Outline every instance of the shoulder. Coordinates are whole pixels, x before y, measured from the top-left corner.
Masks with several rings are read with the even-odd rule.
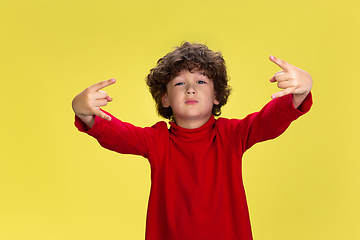
[[[215,128],[220,131],[232,132],[233,131],[239,127],[243,121],[243,119],[238,119],[230,118],[232,119],[220,117],[216,120]]]
[[[168,129],[167,124],[165,121],[160,121],[158,122],[153,125],[152,124],[152,128],[163,129]]]
[[[168,131],[168,127],[166,122],[164,121],[160,121],[156,123],[150,127],[146,127],[143,129],[151,129],[157,131],[163,132],[167,132]]]
[[[166,122],[164,121],[159,121],[150,127],[146,127],[142,128],[143,130],[143,131],[154,134],[160,136],[162,136],[168,134],[168,126]]]

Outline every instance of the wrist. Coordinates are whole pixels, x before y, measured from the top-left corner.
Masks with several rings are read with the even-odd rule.
[[[306,91],[308,92],[305,92],[301,94],[292,94],[292,98],[294,107],[297,109],[305,99],[310,92],[311,91]]]
[[[95,115],[90,115],[90,116],[88,115],[76,114],[82,122],[88,126],[90,128],[92,128],[93,124],[94,126],[95,120]]]

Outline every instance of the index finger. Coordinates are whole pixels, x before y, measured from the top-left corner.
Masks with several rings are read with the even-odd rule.
[[[99,82],[91,86],[90,87],[91,90],[97,91],[102,89],[115,83],[117,81],[114,79],[115,78]]]
[[[291,65],[285,61],[279,58],[277,58],[272,55],[270,55],[269,59],[281,68],[286,71],[291,69],[290,68]]]

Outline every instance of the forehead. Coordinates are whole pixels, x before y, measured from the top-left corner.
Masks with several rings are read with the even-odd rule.
[[[204,70],[200,70],[194,69],[190,71],[186,69],[182,70],[174,77],[174,79],[177,78],[184,78],[189,76],[193,76],[197,77],[198,76],[202,76],[208,78],[208,76],[207,76],[205,71]]]

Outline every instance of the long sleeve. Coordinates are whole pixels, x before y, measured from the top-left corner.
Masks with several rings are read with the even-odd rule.
[[[298,108],[299,109],[294,108],[292,101],[292,95],[290,94],[283,97],[272,100],[259,111],[248,115],[243,120],[231,119],[227,125],[229,135],[228,136],[229,144],[233,145],[235,149],[241,150],[241,152],[244,152],[256,143],[268,140],[275,138],[283,133],[293,121],[309,111],[312,105],[312,96],[310,92],[303,102]]]
[[[137,127],[129,123],[121,121],[107,112],[106,113],[111,116],[112,120],[110,121],[105,120],[97,116],[95,118],[95,122],[92,128],[90,129],[75,115],[75,125],[79,131],[84,132],[93,137],[105,148],[119,153],[140,155],[148,159],[150,152],[156,150],[159,134],[159,131],[168,129],[165,122],[159,122],[151,127],[144,127],[146,128]]]

